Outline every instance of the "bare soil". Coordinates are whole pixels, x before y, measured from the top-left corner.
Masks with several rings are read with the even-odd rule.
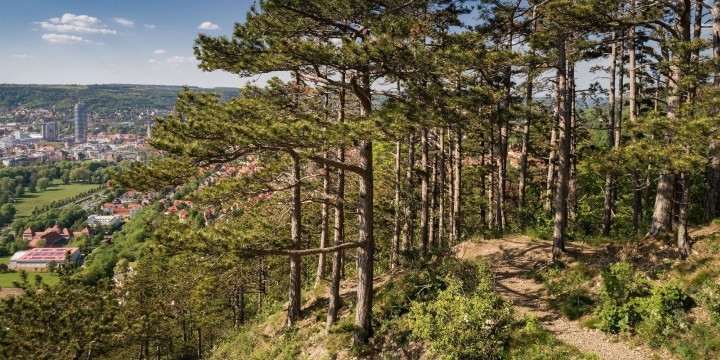
[[[549,299],[541,283],[527,276],[533,268],[549,263],[551,254],[551,243],[547,241],[536,241],[524,236],[511,238],[484,240],[480,242],[466,242],[458,245],[454,248],[457,257],[462,259],[485,258],[491,263],[495,278],[496,289],[503,298],[512,302],[519,313],[535,316],[543,325],[559,339],[578,348],[582,352],[597,355],[600,359],[625,360],[668,358],[668,354],[654,354],[650,349],[643,346],[632,346],[615,337],[607,335],[598,330],[583,328],[578,321],[569,320],[547,304]],[[567,249],[570,256],[562,260],[572,262],[578,256],[595,257],[600,250],[577,244],[568,244]]]
[[[15,296],[23,294],[23,290],[18,288],[0,288],[0,299],[10,296]]]

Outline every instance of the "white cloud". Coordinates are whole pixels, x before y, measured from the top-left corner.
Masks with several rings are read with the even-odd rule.
[[[209,30],[211,31],[220,29],[220,26],[211,22],[207,21],[205,21],[198,26],[198,29],[203,30]]]
[[[50,33],[52,34],[43,34],[42,39],[47,41],[51,43],[66,44],[76,44],[81,43],[101,45],[103,44],[84,39],[79,36],[59,34]]]
[[[162,55],[167,53],[167,51],[162,49],[158,49],[154,51],[154,54],[158,55]]]
[[[156,63],[159,62],[155,59],[150,59],[149,58],[148,63]]]
[[[171,56],[167,61],[167,62],[172,64],[189,63],[196,63],[197,61],[194,57],[176,56]]]
[[[50,31],[55,31],[65,33],[72,32],[76,33],[99,34],[116,34],[117,32],[109,28],[97,18],[86,15],[78,15],[67,13],[60,17],[52,18],[46,21],[38,22],[42,29]]]
[[[27,59],[34,58],[34,56],[25,54],[13,54],[12,56],[13,58],[22,59]]]
[[[127,19],[119,17],[115,17],[117,18],[113,18],[113,22],[114,22],[123,26],[131,28],[135,26],[135,22],[132,20]]]
[[[144,27],[150,29],[155,29],[156,26],[153,24],[144,24]]]

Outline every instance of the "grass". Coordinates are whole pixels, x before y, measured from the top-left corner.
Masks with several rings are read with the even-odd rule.
[[[8,265],[11,258],[11,256],[7,256],[5,257],[0,257],[0,264],[4,264]]]
[[[51,204],[54,201],[70,198],[99,186],[98,184],[86,184],[82,183],[60,184],[56,183],[44,191],[34,193],[26,192],[25,194],[15,205],[17,212],[16,216],[23,217],[32,215],[32,212],[35,207],[40,207]]]
[[[17,282],[21,281],[21,272],[11,272],[7,273],[0,273],[0,288],[9,288],[14,287],[13,282],[17,281]],[[59,281],[59,277],[51,274],[47,272],[28,272],[28,278],[31,283],[33,283],[36,275],[38,275],[42,278],[44,282],[50,285],[56,285]]]

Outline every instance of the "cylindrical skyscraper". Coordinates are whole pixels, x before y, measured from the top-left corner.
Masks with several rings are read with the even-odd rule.
[[[75,143],[85,143],[87,140],[87,118],[86,109],[84,103],[81,101],[76,104],[74,108],[75,120]]]

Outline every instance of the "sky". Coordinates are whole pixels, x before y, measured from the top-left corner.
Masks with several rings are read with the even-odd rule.
[[[204,87],[240,87],[248,80],[225,72],[205,72],[199,69],[193,53],[193,44],[199,32],[215,36],[232,34],[234,23],[242,21],[254,1],[247,0],[0,0],[0,83],[29,84],[131,84],[184,85]]]

